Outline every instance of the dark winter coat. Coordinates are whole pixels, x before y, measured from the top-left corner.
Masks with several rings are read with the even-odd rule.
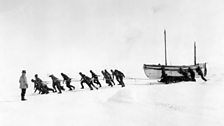
[[[63,74],[61,74],[64,80],[70,80],[70,78],[66,75],[62,73]]]

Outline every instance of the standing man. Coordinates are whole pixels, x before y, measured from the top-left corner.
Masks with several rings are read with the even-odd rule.
[[[25,98],[26,90],[28,87],[28,85],[26,75],[26,71],[24,70],[23,69],[22,74],[19,80],[21,92],[21,100],[23,101],[27,100]]]

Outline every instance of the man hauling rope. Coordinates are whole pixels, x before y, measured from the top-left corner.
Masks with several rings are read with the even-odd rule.
[[[123,81],[123,78],[125,78],[125,75],[120,71],[116,69],[114,70],[114,74],[116,78],[116,80],[120,83],[117,85],[122,85],[120,86],[125,87],[125,85]]]
[[[113,81],[109,73],[108,75],[105,71],[101,71],[101,72],[103,76],[103,77],[108,85],[109,86],[113,87]]]
[[[173,83],[175,83],[180,82],[184,80],[184,77],[182,76],[170,76],[165,72],[165,68],[163,65],[161,68],[161,80],[158,82],[162,82],[166,84]],[[182,68],[181,69],[182,71]]]
[[[200,67],[199,66],[196,68],[196,73],[197,71],[198,75],[200,75],[203,80],[206,81],[208,80],[206,79],[205,78],[202,71]]]
[[[196,81],[195,76],[195,72],[194,74],[193,68],[192,70],[189,66],[188,71],[190,73],[191,81]]]
[[[91,69],[90,72],[92,76],[93,82],[99,85],[99,87],[102,87],[100,81],[99,83],[98,75],[96,75]]]
[[[53,89],[48,87],[47,84],[43,83],[43,82],[38,76],[38,74],[35,74],[35,80],[38,84],[39,86],[40,84],[40,88],[43,94],[48,94],[50,90],[51,91],[54,92],[54,90]]]
[[[81,85],[81,89],[84,89],[83,83],[86,83],[90,89],[91,90],[93,90],[93,86],[95,89],[98,89],[93,83],[90,77],[87,76],[80,72],[79,73],[81,77],[80,83]]]
[[[61,72],[61,76],[63,77],[63,84],[65,82],[67,87],[68,87],[70,91],[74,89],[75,91],[75,87],[69,83],[71,83],[71,78],[69,78],[66,74],[62,73]]]
[[[62,94],[61,90],[64,90],[60,83],[60,80],[53,75],[48,76],[51,78],[53,83],[52,82],[52,87],[53,87],[55,92],[57,92],[56,87],[58,90],[59,95],[61,92]]]

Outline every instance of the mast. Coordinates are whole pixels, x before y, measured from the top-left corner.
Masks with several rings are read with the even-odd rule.
[[[164,37],[165,49],[165,64],[167,67],[167,55],[166,42],[166,30],[164,30]]]
[[[196,65],[197,64],[196,59],[196,42],[194,42],[194,65]]]

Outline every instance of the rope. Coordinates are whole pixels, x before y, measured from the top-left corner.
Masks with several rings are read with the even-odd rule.
[[[150,80],[146,78],[142,78],[128,77],[123,78],[126,80],[135,80],[133,81],[142,80]],[[81,80],[80,79],[72,78],[71,77],[71,82],[80,82]],[[44,84],[50,84],[53,82],[51,81],[43,81]],[[63,82],[63,80],[59,79],[60,82]],[[100,79],[98,80],[105,80],[102,78]],[[100,76],[98,77],[103,77],[101,76]],[[112,78],[112,80],[113,80],[113,79]]]

